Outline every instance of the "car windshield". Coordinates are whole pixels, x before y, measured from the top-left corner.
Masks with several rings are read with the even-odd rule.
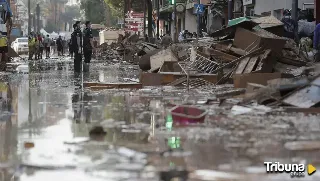
[[[18,42],[21,43],[19,42],[25,43],[23,42],[28,42],[28,39],[26,38],[21,38],[17,39]]]

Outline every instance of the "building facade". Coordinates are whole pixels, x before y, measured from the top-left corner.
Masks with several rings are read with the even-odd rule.
[[[244,12],[246,16],[259,15],[270,16],[270,15],[274,16],[279,19],[283,18],[282,17],[282,14],[284,9],[292,9],[292,0],[243,0]],[[303,10],[310,9],[314,10],[314,0],[299,0],[298,3],[298,7]]]
[[[197,16],[195,13],[194,4],[197,4],[198,0],[175,0],[178,8],[179,5],[179,10],[177,7],[177,15],[174,15],[174,5],[170,3],[173,0],[159,0],[159,14],[160,26],[158,27],[160,30],[160,35],[170,33],[173,38],[174,34],[174,22],[173,17],[176,16],[177,22],[176,26],[177,28],[177,33],[183,30],[187,30],[190,32],[197,32]],[[236,18],[244,16],[274,16],[279,19],[281,19],[283,15],[283,10],[292,8],[292,0],[233,0],[233,13],[232,11],[233,18]],[[200,3],[204,5],[204,10],[201,16],[200,23],[200,28],[209,33],[219,29],[228,22],[228,1],[222,0],[201,0]],[[301,10],[305,10],[310,9],[312,12],[315,6],[314,0],[298,0],[298,6]],[[153,0],[153,8],[156,12],[158,0]],[[216,2],[220,2],[219,12],[216,11],[217,6]],[[180,8],[182,4],[184,8]]]
[[[174,29],[174,16],[176,19],[176,23],[177,33],[181,32],[183,30],[187,30],[190,32],[197,32],[197,16],[195,13],[194,4],[198,3],[197,2],[196,0],[176,0],[177,14],[174,14],[174,6],[171,2],[173,1],[169,0],[159,0],[159,25],[160,23],[159,29],[160,35],[166,34],[170,34],[173,38],[175,30]],[[202,5],[203,3],[205,8],[200,20],[200,27],[203,29],[207,29],[206,25],[207,21],[208,12],[208,8],[207,8],[210,4],[210,0],[201,0],[200,2]],[[157,1],[153,1],[153,6],[156,11],[157,8]]]

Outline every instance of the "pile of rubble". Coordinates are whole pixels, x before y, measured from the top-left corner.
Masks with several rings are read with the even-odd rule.
[[[153,51],[154,50],[159,49],[157,45],[145,42],[144,39],[135,34],[129,35],[128,33],[124,36],[120,34],[117,40],[118,41],[112,41],[111,43],[105,42],[97,47],[95,55],[97,59],[109,60],[118,61],[122,60],[128,62],[136,64],[140,63],[139,62],[139,55],[141,58],[141,56]]]
[[[176,44],[166,49],[158,49],[154,52],[150,52],[147,57],[140,58],[140,67],[143,71],[140,76],[140,83],[144,86],[155,86],[159,85],[180,86],[185,86],[187,89],[194,88],[210,87],[221,84],[233,84],[235,89],[240,88],[246,88],[246,92],[240,91],[234,91],[244,99],[243,103],[253,100],[258,101],[259,103],[271,106],[277,105],[284,105],[303,108],[319,107],[320,97],[319,71],[318,66],[314,63],[312,58],[308,57],[308,52],[304,52],[293,40],[279,36],[283,30],[283,24],[271,16],[257,19],[243,21],[213,33],[212,38],[201,39],[197,42],[189,44]]]
[[[283,24],[274,17],[261,17],[263,18],[235,20],[226,28],[217,31],[212,34],[210,38],[202,38],[190,43],[180,43],[174,44],[167,48],[162,47],[158,45],[146,42],[137,35],[127,35],[123,37],[119,37],[118,42],[110,45],[104,44],[101,45],[101,55],[112,59],[122,59],[127,62],[138,64],[141,70],[139,87],[144,86],[171,86],[186,87],[187,89],[202,88],[205,90],[213,90],[213,86],[224,84],[233,84],[233,91],[229,91],[228,95],[242,97],[244,103],[254,100],[261,104],[272,106],[287,105],[302,108],[318,107],[320,102],[319,91],[319,69],[312,57],[292,40],[283,37]],[[299,101],[305,103],[300,105]]]

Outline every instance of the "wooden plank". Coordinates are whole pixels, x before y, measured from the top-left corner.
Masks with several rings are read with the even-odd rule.
[[[267,59],[269,56],[271,52],[271,50],[269,49],[267,50],[265,50],[263,54],[260,55],[260,61],[259,61],[257,66],[255,70],[251,71],[254,72],[258,72],[262,73],[263,69],[263,67],[264,65],[269,66],[271,65],[267,65],[265,64]],[[267,72],[265,73],[269,73],[271,72]]]
[[[109,86],[93,86],[89,88],[93,91],[96,91],[108,89],[112,89],[115,87]]]
[[[143,86],[149,86],[166,85],[176,80],[187,76],[185,74],[169,73],[148,73],[142,72],[140,75],[140,84],[141,82]],[[194,78],[199,77],[197,78],[202,78],[212,83],[216,83],[218,80],[218,75],[214,74],[198,74],[194,75],[190,75],[190,78]]]
[[[229,46],[221,44],[217,44],[213,46],[215,47],[215,49],[220,51],[228,53],[232,53],[242,56],[246,55],[247,53],[246,51],[239,48],[232,47],[232,44],[228,45]]]
[[[109,88],[124,89],[140,89],[142,88],[142,84],[138,83],[98,83],[90,82],[88,83],[84,83],[84,87],[87,87],[97,89],[105,89]]]
[[[236,69],[235,74],[242,74],[244,71],[247,65],[251,58],[252,57],[248,57],[244,58],[243,60],[241,60]]]
[[[275,73],[251,73],[249,74],[238,74],[233,76],[234,87],[237,88],[245,88],[247,87],[247,83],[253,83],[257,84],[266,85],[269,80],[281,78],[292,78],[293,76],[289,74]]]
[[[213,48],[207,48],[207,47],[203,49],[203,53],[209,56],[219,57],[217,58],[221,59],[226,62],[230,62],[236,59],[237,59],[237,57],[223,52],[217,50],[211,49]]]
[[[248,63],[244,71],[244,73],[250,73],[252,72],[259,61],[259,56],[255,56],[251,58]]]
[[[99,82],[84,82],[83,84],[84,88],[88,87],[97,86],[99,85]]]
[[[254,56],[258,54],[261,54],[262,48],[259,48],[255,50],[246,55],[236,59],[232,61],[221,66],[212,72],[212,73],[216,73],[221,71],[222,70],[226,67],[228,67],[232,65],[236,64],[244,59],[248,57],[250,57]]]
[[[320,114],[320,108],[305,108],[289,107],[284,107],[285,112],[295,112],[304,113],[305,115],[314,114]]]

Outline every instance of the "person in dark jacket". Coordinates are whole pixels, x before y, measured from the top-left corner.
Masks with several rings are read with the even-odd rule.
[[[85,26],[86,24],[86,28],[84,30],[83,35],[84,33],[83,44],[84,61],[86,63],[90,63],[94,46],[93,42],[93,38],[91,26],[91,22],[90,21],[86,21]]]
[[[70,40],[72,39],[68,40],[68,44],[69,56],[71,56],[72,59],[73,57],[72,44],[72,40]]]
[[[72,51],[74,54],[74,70],[76,73],[80,73],[82,68],[82,33],[80,27],[80,21],[77,21],[73,26],[74,30],[71,36],[71,43]]]
[[[57,48],[58,56],[63,56],[63,41],[61,36],[59,36],[59,37],[56,41]]]

